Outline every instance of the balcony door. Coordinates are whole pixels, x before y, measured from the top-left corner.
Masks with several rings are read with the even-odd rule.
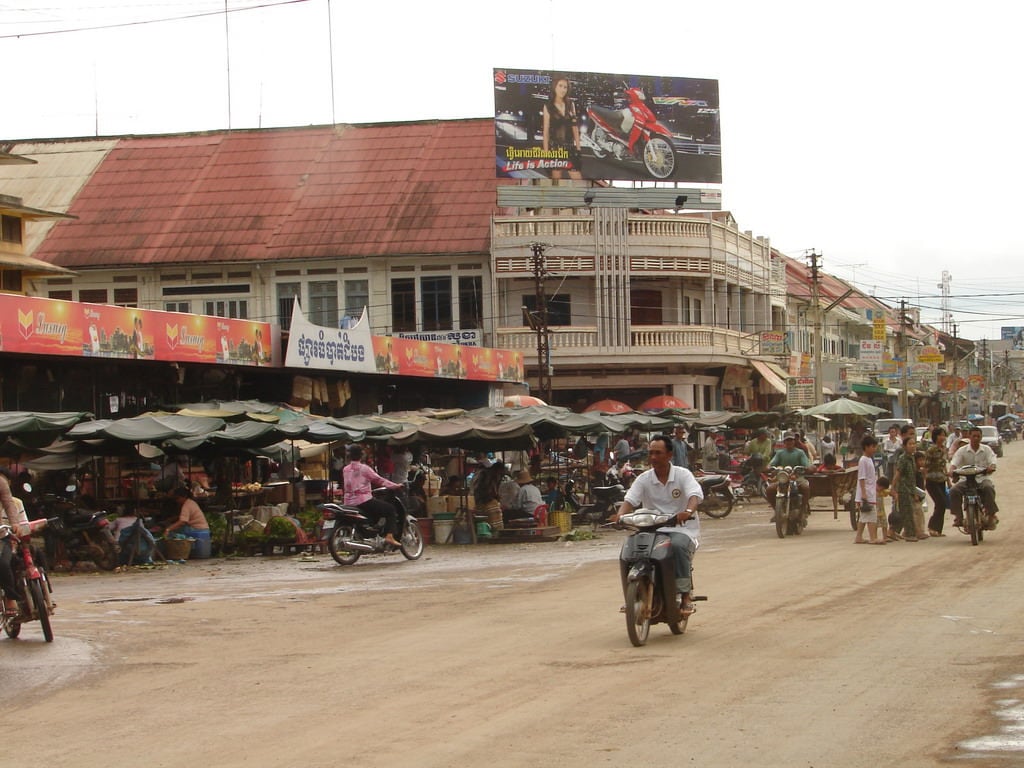
[[[662,303],[662,293],[658,290],[641,290],[633,289],[630,295],[630,321],[632,326],[654,326],[663,324]]]

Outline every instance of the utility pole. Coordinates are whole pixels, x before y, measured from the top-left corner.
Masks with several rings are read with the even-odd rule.
[[[909,342],[906,330],[909,325],[909,319],[907,313],[906,300],[900,299],[900,334],[899,334],[901,350],[901,380],[900,405],[903,418],[908,418],[908,382]]]
[[[991,372],[991,367],[986,339],[981,339],[981,355],[978,368],[982,378],[981,398],[979,404],[979,410],[982,416],[986,417],[988,413],[988,392],[990,384]]]
[[[958,364],[957,324],[954,322],[952,326],[953,350],[953,404],[950,410],[950,417],[952,421],[959,422],[959,380],[957,368]]]
[[[813,248],[807,257],[810,261],[811,292],[813,332],[812,336],[814,373],[814,405],[820,405],[823,401],[823,386],[821,365],[822,327],[822,315],[819,297],[819,261],[820,255]]]
[[[551,400],[551,381],[548,310],[544,286],[544,278],[546,273],[544,259],[545,246],[540,243],[531,243],[532,257],[531,262],[535,283],[535,296],[536,308],[531,326],[535,326],[537,337],[538,375],[538,388],[541,399],[550,404]]]

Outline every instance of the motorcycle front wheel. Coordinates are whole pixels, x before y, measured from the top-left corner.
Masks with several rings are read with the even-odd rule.
[[[328,540],[328,548],[334,560],[340,565],[351,565],[356,563],[362,554],[358,551],[350,550],[345,548],[345,540],[353,538],[355,533],[353,527],[349,526],[337,526],[332,532]]]
[[[777,534],[779,538],[785,538],[787,530],[789,513],[788,504],[788,498],[777,496],[775,504],[775,525]]]
[[[49,608],[43,592],[43,585],[41,579],[34,579],[29,584],[31,599],[41,625],[45,641],[52,642],[54,637],[50,621]]]
[[[968,501],[965,505],[965,522],[971,538],[971,543],[976,546],[980,542],[979,531],[980,522],[978,518],[978,510],[975,503]]]
[[[648,174],[657,179],[666,179],[674,173],[676,160],[674,148],[670,140],[660,135],[654,135],[645,144],[643,150],[643,162]]]
[[[650,627],[650,617],[647,607],[650,603],[649,596],[654,584],[648,579],[644,579],[628,582],[626,593],[626,611],[627,633],[633,646],[640,647],[646,644],[649,635]]]
[[[418,523],[413,522],[406,525],[405,530],[401,539],[401,552],[408,560],[415,560],[420,558],[424,550],[424,543]]]

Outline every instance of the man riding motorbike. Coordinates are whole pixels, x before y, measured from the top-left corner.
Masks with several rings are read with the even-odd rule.
[[[680,609],[684,617],[690,616],[695,610],[691,597],[692,583],[692,559],[699,545],[700,529],[697,506],[704,497],[700,485],[689,470],[672,464],[673,448],[671,436],[657,434],[648,444],[648,458],[651,468],[637,476],[615,514],[609,518],[611,522],[617,522],[619,518],[639,508],[654,509],[661,513],[675,515],[675,525],[657,530],[669,534],[675,561],[676,586],[681,596]]]
[[[809,469],[811,465],[808,454],[796,447],[796,435],[792,432],[787,432],[784,438],[784,446],[776,452],[769,463],[769,467],[792,467],[801,466]],[[809,483],[805,477],[799,477],[796,482],[803,498],[805,509],[809,507],[810,496]],[[765,491],[765,498],[774,511],[778,484],[774,482],[767,485]]]
[[[980,427],[972,427],[969,431],[969,443],[957,449],[950,461],[949,474],[954,475],[958,468],[973,465],[985,470],[985,477],[979,477],[978,482],[979,491],[983,505],[989,511],[993,524],[999,521],[995,514],[998,510],[995,499],[995,489],[992,481],[988,476],[996,471],[996,457],[992,449],[981,442],[982,435]],[[950,488],[950,500],[955,526],[961,526],[963,518],[963,496],[967,481],[965,477]]]
[[[46,519],[29,522],[23,504],[12,495],[10,482],[12,473],[6,468],[0,468],[0,525],[10,525],[15,535],[22,536],[46,526]],[[0,583],[5,593],[5,600],[2,608],[5,612],[17,614],[18,608],[16,598],[25,596],[19,594],[13,571],[12,563],[13,549],[11,535],[0,539]]]
[[[363,449],[357,445],[351,445],[347,452],[349,463],[343,468],[344,504],[357,507],[375,521],[383,516],[385,520],[385,542],[398,548],[402,544],[395,538],[395,534],[401,535],[403,521],[399,523],[397,511],[394,506],[384,500],[372,497],[372,488],[383,487],[395,490],[402,489],[402,485],[382,477],[366,464],[362,463]]]

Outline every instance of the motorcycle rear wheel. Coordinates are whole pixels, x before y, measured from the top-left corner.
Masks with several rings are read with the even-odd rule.
[[[788,503],[788,498],[777,497],[775,504],[775,525],[778,538],[785,538],[787,530],[789,516]]]
[[[971,544],[975,546],[980,542],[979,531],[979,526],[978,511],[976,505],[972,502],[965,503],[965,522],[971,538]]]
[[[52,642],[54,637],[50,621],[49,608],[43,593],[43,585],[41,579],[34,579],[29,584],[30,593],[33,604],[42,628],[44,638],[46,642]]]
[[[670,140],[660,135],[653,135],[645,144],[643,148],[643,163],[649,175],[658,179],[667,179],[673,174],[676,165],[675,150]]]
[[[351,565],[356,563],[362,554],[358,551],[345,549],[344,542],[345,539],[351,539],[354,535],[354,530],[352,526],[338,526],[332,532],[328,540],[328,548],[334,560],[340,565]]]
[[[116,545],[111,541],[101,537],[99,542],[90,544],[88,550],[92,561],[100,570],[112,571],[118,566],[118,554]]]
[[[11,616],[3,615],[2,620],[3,630],[9,638],[14,639],[20,635],[21,624],[18,616]],[[0,599],[6,599],[6,594],[0,589]]]
[[[641,580],[628,582],[626,593],[626,611],[627,633],[633,646],[638,647],[645,645],[649,636],[650,626],[650,618],[646,607],[649,603],[648,597],[653,585],[647,578]]]
[[[422,556],[424,549],[424,543],[421,532],[417,523],[407,523],[401,539],[401,551],[404,557],[410,560],[414,560],[418,559]]]

